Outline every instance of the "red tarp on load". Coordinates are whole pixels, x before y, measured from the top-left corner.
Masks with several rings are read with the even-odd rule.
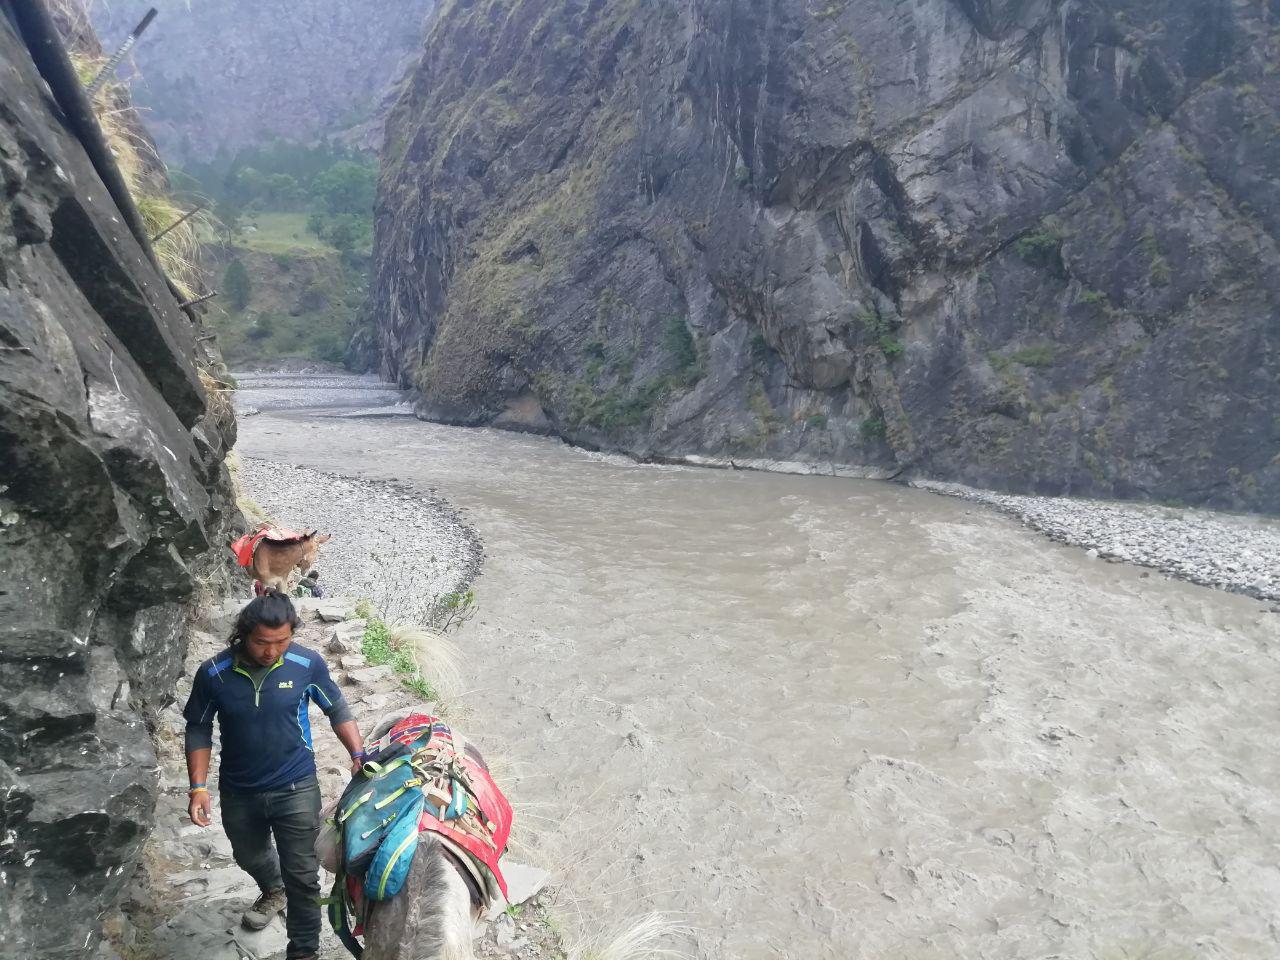
[[[304,535],[268,524],[261,527],[257,531],[245,535],[230,544],[230,549],[234,554],[239,565],[246,568],[252,565],[254,554],[259,543],[265,539],[275,542],[298,542]]]
[[[469,782],[468,786],[479,806],[488,836],[487,842],[453,826],[454,821],[442,821],[428,812],[422,813],[419,828],[437,833],[450,840],[491,873],[505,898],[507,891],[506,883],[498,862],[505,851],[512,827],[513,811],[509,802],[494,782],[485,766],[465,752],[455,757],[465,770]],[[451,741],[452,735],[447,725],[437,717],[420,714],[413,714],[394,725],[384,739],[391,742],[415,743],[425,730],[431,730],[431,740],[443,739]]]

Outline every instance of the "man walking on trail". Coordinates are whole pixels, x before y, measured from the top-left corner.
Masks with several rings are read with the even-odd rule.
[[[308,716],[308,701],[315,701],[328,717],[337,737],[352,756],[352,772],[360,767],[362,739],[351,713],[320,655],[291,641],[300,621],[290,599],[274,589],[250,602],[239,614],[226,651],[200,664],[186,708],[186,750],[190,787],[189,813],[193,824],[204,827],[211,823],[211,801],[207,785],[214,715],[219,718],[221,737],[220,801],[223,823],[237,864],[255,879],[262,893],[243,917],[243,926],[253,930],[263,929],[280,910],[286,910],[287,960],[304,960],[317,956],[321,926],[319,868],[315,847],[321,803]]]

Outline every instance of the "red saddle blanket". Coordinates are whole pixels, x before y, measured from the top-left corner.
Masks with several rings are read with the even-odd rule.
[[[303,539],[303,535],[296,532],[268,524],[261,527],[256,531],[242,536],[230,544],[230,549],[235,556],[239,565],[246,568],[252,565],[254,554],[259,544],[264,540],[286,544],[297,543]]]
[[[486,902],[492,902],[499,891],[505,897],[507,889],[499,861],[505,851],[512,827],[513,811],[509,802],[493,780],[482,758],[438,717],[415,713],[398,722],[374,747],[378,750],[397,742],[413,747],[427,740],[418,757],[441,766],[446,779],[458,779],[472,800],[463,816],[454,817],[437,808],[430,792],[418,829],[436,833],[454,853],[471,862],[467,866],[483,892]]]

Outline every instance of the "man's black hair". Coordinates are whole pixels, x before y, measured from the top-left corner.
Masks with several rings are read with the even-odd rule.
[[[229,647],[238,648],[257,625],[272,628],[277,628],[287,624],[296,632],[301,621],[290,599],[278,590],[269,589],[262,595],[257,597],[245,606],[238,615],[228,641]]]

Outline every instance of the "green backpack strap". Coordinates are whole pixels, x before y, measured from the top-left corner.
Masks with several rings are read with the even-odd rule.
[[[336,878],[329,897],[321,900],[321,904],[327,905],[327,912],[330,925],[343,944],[356,960],[360,960],[363,954],[363,948],[350,929],[345,886],[345,875],[340,871]]]

